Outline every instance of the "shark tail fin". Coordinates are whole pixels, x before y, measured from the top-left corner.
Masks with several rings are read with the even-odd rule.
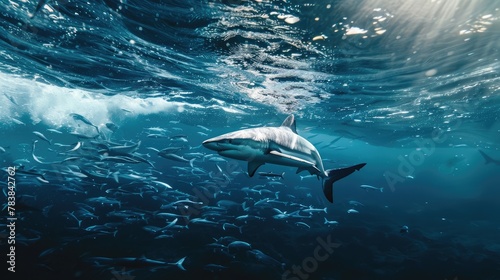
[[[489,164],[493,162],[494,162],[493,158],[492,158],[482,151],[480,150],[478,150],[481,155],[482,155],[485,160],[485,164]]]
[[[366,163],[362,163],[350,167],[338,169],[331,170],[327,170],[327,172],[328,178],[326,179],[324,183],[323,190],[325,196],[332,204],[333,202],[333,183],[349,175],[354,172],[354,171],[359,170],[366,165]]]

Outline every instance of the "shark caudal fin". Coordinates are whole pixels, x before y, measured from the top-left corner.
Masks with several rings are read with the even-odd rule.
[[[333,183],[349,175],[354,172],[354,171],[359,170],[366,165],[366,163],[362,163],[350,167],[338,169],[331,170],[327,170],[328,178],[325,180],[323,188],[323,193],[324,191],[325,196],[328,200],[329,201],[333,203]]]
[[[485,161],[485,164],[488,164],[492,162],[492,158],[487,155],[487,154],[480,150],[478,150],[479,152],[483,157]]]
[[[494,163],[495,161],[495,160],[482,151],[480,150],[478,150],[479,152],[483,157],[485,161],[485,165],[486,164]]]

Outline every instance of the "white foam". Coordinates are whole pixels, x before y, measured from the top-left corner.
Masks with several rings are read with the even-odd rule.
[[[29,117],[34,125],[41,122],[49,126],[58,128],[65,127],[75,127],[75,121],[69,114],[74,113],[82,115],[96,125],[103,126],[106,122],[120,121],[140,115],[159,114],[176,114],[191,109],[199,109],[200,105],[170,101],[163,97],[153,97],[147,98],[133,97],[133,93],[107,96],[99,92],[95,92],[79,89],[73,89],[50,85],[41,82],[3,73],[0,73],[0,86],[5,94],[0,95],[0,121],[5,124],[14,124],[16,119]]]

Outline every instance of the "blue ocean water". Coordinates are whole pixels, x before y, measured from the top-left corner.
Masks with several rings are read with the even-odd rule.
[[[95,1],[45,0],[0,1],[0,153],[2,197],[1,232],[2,274],[11,279],[469,279],[500,279],[500,188],[500,77],[500,4],[495,1],[305,1],[243,0],[209,1],[113,0]],[[247,163],[223,157],[201,145],[204,140],[235,130],[265,126],[279,126],[290,113],[296,117],[298,133],[317,147],[327,169],[367,163],[362,169],[335,183],[333,204],[325,200],[318,178],[290,167],[267,164],[257,170],[284,176],[247,176]],[[15,182],[15,194],[9,193],[10,182]]]

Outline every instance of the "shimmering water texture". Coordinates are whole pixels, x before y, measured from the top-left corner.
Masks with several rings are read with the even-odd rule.
[[[495,1],[396,1],[382,0],[338,1],[219,0],[215,1],[109,0],[85,1],[67,0],[0,1],[0,181],[2,202],[0,237],[3,279],[290,279],[500,279],[500,189],[500,77],[500,4]],[[338,169],[367,163],[333,184],[333,203],[329,202],[323,187]],[[232,133],[232,137],[202,144],[205,140],[244,129],[257,133]],[[9,271],[11,256],[14,250],[15,273]],[[283,121],[293,114],[295,126]],[[10,217],[9,201],[16,201]]]

